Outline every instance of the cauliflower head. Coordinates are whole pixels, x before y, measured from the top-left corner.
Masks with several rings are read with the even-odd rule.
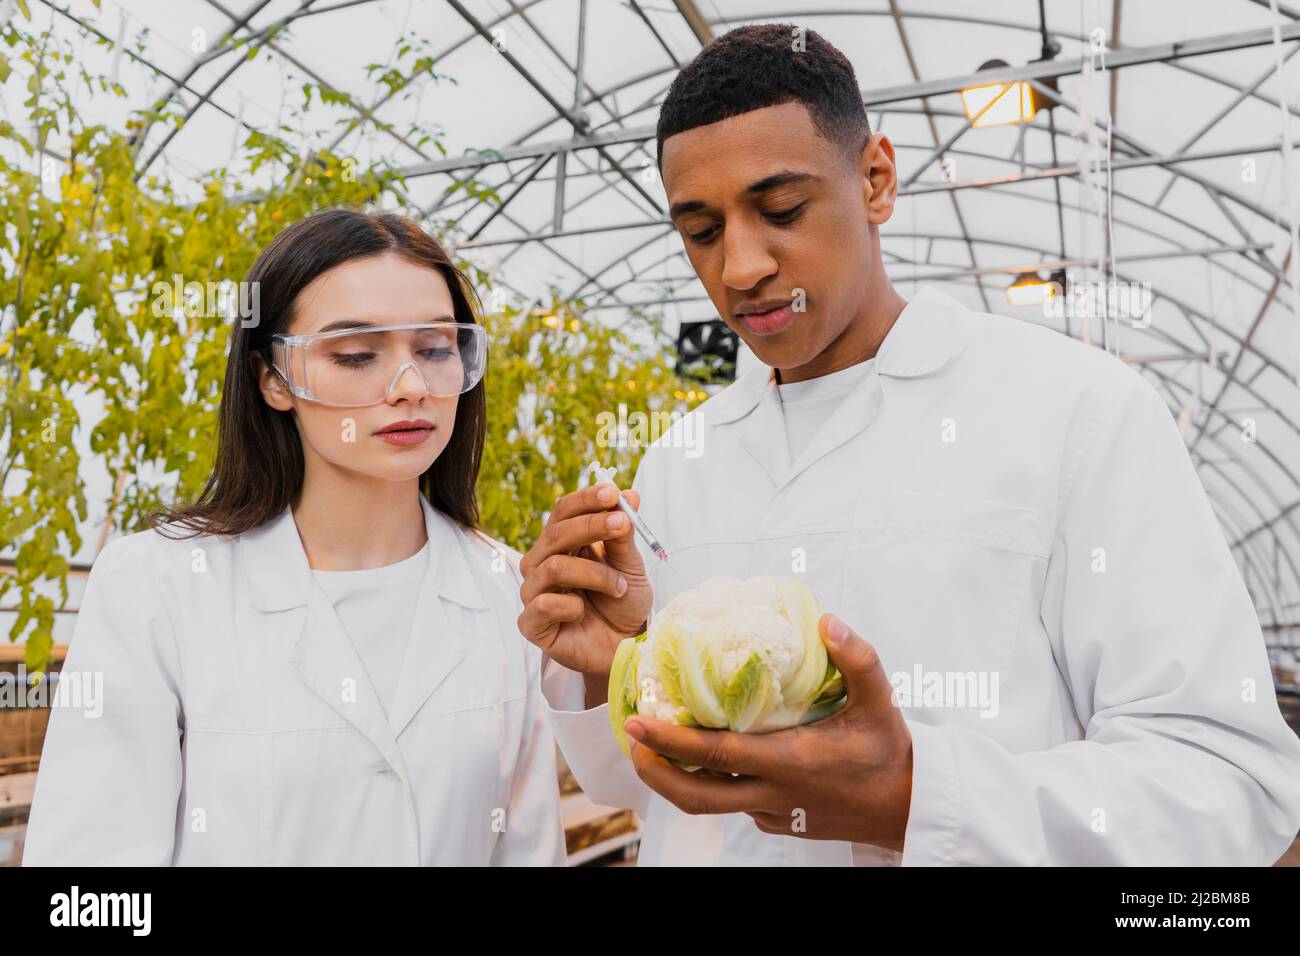
[[[745,580],[722,576],[710,578],[695,588],[678,594],[653,618],[647,633],[620,642],[611,668],[609,694],[611,727],[624,754],[631,755],[622,722],[636,713],[682,725],[762,734],[810,722],[834,712],[844,703],[841,675],[829,660],[817,628],[821,612],[815,598],[799,580],[786,577],[757,577]]]

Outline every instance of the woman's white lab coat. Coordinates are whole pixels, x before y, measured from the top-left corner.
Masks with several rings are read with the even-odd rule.
[[[98,719],[68,708],[54,709],[46,736],[26,839],[24,864],[332,865],[561,864],[564,858],[553,742],[535,691],[540,656],[516,631],[519,603],[514,554],[460,527],[421,499],[430,543],[430,563],[418,597],[415,627],[389,718],[370,689],[363,665],[327,598],[315,584],[289,508],[275,521],[235,539],[168,540],[152,530],[118,539],[97,557],[88,582],[63,674],[103,672],[103,706]]]
[[[658,598],[712,575],[794,575],[878,650],[912,733],[915,765],[904,852],[761,833],[747,815],[688,816],[645,787],[612,741],[606,707],[583,711],[582,680],[550,661],[543,684],[561,747],[582,788],[597,802],[634,808],[645,817],[642,863],[1023,864],[1273,864],[1300,827],[1300,743],[1280,715],[1255,609],[1166,404],[1137,373],[1105,353],[1019,319],[973,313],[940,292],[925,290],[910,302],[882,344],[873,374],[835,410],[795,462],[789,461],[779,394],[761,367],[704,404],[645,454],[636,478],[644,516],[670,553],[675,582],[647,555]]]

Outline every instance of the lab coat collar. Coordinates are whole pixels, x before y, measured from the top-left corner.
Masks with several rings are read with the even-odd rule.
[[[261,611],[281,611],[306,605],[314,585],[309,566],[290,507],[286,507],[277,518],[241,537],[241,560],[252,605]],[[469,569],[465,544],[453,521],[440,513],[421,494],[420,499],[430,546],[429,577],[435,580],[439,595],[465,607],[484,608],[488,607]]]
[[[804,471],[861,432],[876,419],[883,402],[883,392],[879,376],[872,373],[863,384],[848,394],[821,426],[795,462],[790,462],[784,410],[775,380],[767,383],[752,412],[740,425],[739,442],[761,468],[776,489],[782,489]]]
[[[971,311],[944,293],[928,287],[919,291],[907,304],[882,342],[876,357],[876,373],[895,378],[915,378],[935,373],[953,361],[964,349],[969,338]],[[709,424],[724,424],[736,421],[751,413],[776,386],[773,369],[761,364],[742,376],[731,386],[711,399],[701,410]]]
[[[463,628],[454,626],[443,601],[450,601],[470,609],[489,608],[470,570],[469,544],[453,521],[437,511],[421,496],[429,547],[429,563],[417,596],[410,637],[398,686],[386,718],[355,647],[323,590],[314,582],[290,507],[272,522],[242,537],[239,557],[255,609],[267,612],[285,611],[306,605],[307,612],[287,660],[307,686],[371,741],[394,772],[405,774],[404,763],[396,739],[469,650]],[[354,687],[358,692],[344,697],[345,687]]]
[[[765,365],[751,371],[701,409],[711,424],[724,424],[744,419],[739,441],[779,491],[801,473],[864,430],[878,416],[885,397],[880,377],[913,378],[935,373],[951,362],[965,347],[970,325],[964,320],[971,313],[947,295],[925,288],[904,307],[876,354],[875,373],[843,400],[794,462],[789,461],[785,422],[774,372]]]
[[[785,417],[775,379],[771,378],[766,382],[753,412],[743,423],[740,438],[741,445],[757,462],[774,486],[780,487],[790,469],[789,452]]]
[[[927,287],[922,289],[909,301],[882,343],[877,356],[876,368],[879,374],[897,378],[913,378],[932,374],[944,368],[963,351],[967,343],[974,314],[959,302],[935,289]]]

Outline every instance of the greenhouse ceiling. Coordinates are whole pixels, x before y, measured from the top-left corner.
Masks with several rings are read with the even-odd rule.
[[[476,0],[102,0],[30,0],[33,18],[80,47],[78,57],[120,80],[134,98],[104,102],[103,124],[125,126],[134,112],[160,104],[178,121],[150,124],[137,138],[138,171],[183,189],[217,166],[256,184],[237,147],[251,130],[279,129],[306,155],[319,150],[400,168],[426,221],[504,287],[530,300],[553,288],[582,297],[589,312],[616,324],[635,314],[661,315],[666,329],[717,318],[670,225],[655,161],[654,126],[659,103],[675,73],[712,37],[744,22],[788,22],[823,34],[853,61],[871,123],[895,143],[903,182],[898,209],[881,234],[892,278],[905,296],[929,283],[973,306],[1044,324],[1117,353],[1152,381],[1174,413],[1271,636],[1287,634],[1300,617],[1300,334],[1294,246],[1300,166],[1291,149],[1300,142],[1300,8],[1271,0],[1188,3],[1177,0],[905,0],[769,2],[750,0]],[[1140,314],[1102,319],[1059,295],[1056,309],[1043,309],[1033,282],[1064,274],[1071,285],[1110,282],[1144,301]],[[991,83],[1049,104],[1021,121],[989,125],[969,97]],[[418,57],[432,58],[433,69],[408,86],[386,85],[383,76]],[[326,109],[302,110],[306,85],[325,92]],[[0,19],[13,14],[14,0],[3,0]]]

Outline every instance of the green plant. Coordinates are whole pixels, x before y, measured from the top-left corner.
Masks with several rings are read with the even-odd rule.
[[[410,206],[400,173],[384,165],[361,169],[354,160],[319,146],[306,154],[290,143],[294,126],[252,131],[242,144],[242,159],[255,186],[217,168],[200,175],[184,193],[165,175],[138,176],[139,142],[153,124],[178,124],[183,118],[163,103],[133,115],[122,131],[91,122],[74,103],[73,89],[91,90],[96,97],[126,98],[126,89],[81,67],[72,44],[26,26],[31,14],[20,1],[18,17],[0,27],[0,83],[26,84],[21,118],[0,117],[0,548],[14,555],[13,573],[0,573],[0,603],[18,612],[8,638],[26,641],[26,666],[39,671],[49,658],[55,609],[68,600],[69,557],[83,547],[78,528],[92,513],[75,438],[92,426],[89,448],[110,474],[111,495],[93,507],[105,515],[101,533],[139,530],[156,507],[195,496],[212,469],[217,408],[233,321],[212,306],[211,291],[241,280],[258,253],[280,229],[313,210],[338,203]],[[480,484],[483,517],[490,533],[518,547],[530,545],[556,495],[572,488],[584,461],[597,455],[591,411],[617,398],[644,408],[680,408],[689,402],[656,345],[576,317],[580,304],[557,294],[542,314],[512,300],[484,318],[491,334],[488,398],[490,429]],[[440,80],[421,43],[399,37],[392,64],[366,70],[390,96],[403,96],[418,75]],[[316,84],[304,85],[304,103],[289,118],[302,122],[311,110],[339,110],[338,128],[349,131],[359,122],[348,96]],[[465,192],[496,203],[494,191],[470,181]],[[614,463],[630,469],[636,450],[613,449]],[[237,41],[253,57],[260,48]],[[106,42],[84,31],[84,42]],[[487,278],[462,262],[483,285]]]
[[[685,392],[664,349],[641,344],[626,333],[581,315],[581,304],[554,293],[548,305],[527,309],[513,302],[485,318],[490,338],[487,400],[488,433],[479,484],[483,523],[496,536],[521,550],[533,544],[558,496],[576,489],[582,469],[594,458],[618,469],[620,483],[629,484],[643,447],[618,447],[599,424],[602,411],[614,415],[620,402],[638,411],[672,417],[705,396],[702,390]]]

